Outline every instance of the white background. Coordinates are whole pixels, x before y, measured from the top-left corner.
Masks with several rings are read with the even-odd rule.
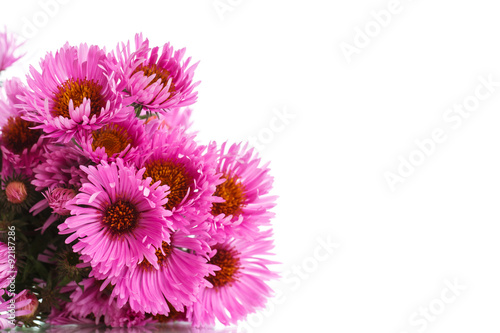
[[[232,7],[221,15],[212,0],[140,1],[73,1],[42,9],[49,0],[23,1],[0,0],[0,23],[28,38],[24,48],[28,55],[1,78],[24,74],[46,51],[55,51],[67,41],[73,44],[84,42],[113,48],[117,42],[131,39],[140,30],[157,46],[169,41],[177,48],[187,47],[187,54],[200,63],[195,79],[202,81],[193,117],[201,141],[240,141],[259,135],[267,141],[262,152],[263,160],[270,160],[275,182],[274,193],[280,195],[274,222],[277,259],[284,264],[274,268],[286,277],[274,285],[282,297],[271,300],[269,309],[250,318],[246,331],[269,332],[449,332],[498,331],[500,308],[500,240],[499,225],[500,174],[499,87],[455,128],[443,118],[449,108],[473,97],[482,77],[500,81],[500,23],[496,2],[489,0],[460,1],[400,0],[398,10],[382,28],[370,13],[389,8],[390,0],[365,1],[220,0]],[[416,141],[429,139],[436,128],[445,132],[446,138],[392,191],[384,175],[387,171],[397,174],[401,158],[418,157]],[[295,116],[283,127],[267,136],[276,111],[285,109]],[[356,37],[359,47],[349,62],[341,49],[342,42],[354,45]],[[330,254],[317,247],[329,238],[341,245]],[[456,296],[447,288],[446,279],[467,287]],[[372,28],[367,46],[359,44],[359,29]],[[425,319],[417,312],[430,307],[431,319]],[[26,33],[29,24],[36,24],[34,33]]]

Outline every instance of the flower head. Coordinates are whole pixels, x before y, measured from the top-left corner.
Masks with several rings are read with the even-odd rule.
[[[145,145],[145,137],[144,122],[137,118],[133,113],[128,117],[119,121],[109,123],[98,129],[85,131],[80,132],[77,136],[79,142],[83,149],[83,154],[89,157],[93,162],[98,163],[103,160],[110,162],[115,161],[118,157],[126,161],[132,160],[142,153],[141,146]]]
[[[65,243],[77,242],[72,246],[75,252],[82,254],[81,259],[85,262],[90,263],[93,269],[97,272],[111,276],[117,276],[123,268],[134,265],[145,257],[151,261],[156,262],[155,248],[160,247],[163,241],[168,238],[168,229],[172,223],[165,219],[170,213],[162,207],[166,202],[167,188],[156,184],[150,185],[151,179],[142,179],[144,170],[137,171],[124,165],[122,160],[118,159],[116,163],[108,164],[104,162],[96,167],[92,166],[81,168],[88,176],[88,182],[84,183],[79,192],[65,207],[71,211],[71,216],[59,226],[60,234],[70,234]]]
[[[197,93],[194,89],[200,82],[192,83],[195,68],[197,64],[190,66],[190,59],[182,60],[185,53],[185,49],[174,51],[173,47],[168,43],[164,45],[161,51],[159,47],[150,48],[148,39],[144,40],[141,34],[136,34],[135,39],[135,51],[131,52],[130,42],[117,47],[118,64],[124,84],[125,91],[134,99],[136,103],[150,110],[157,110],[191,105],[196,101]]]
[[[53,55],[49,53],[41,62],[41,73],[31,67],[27,80],[29,87],[24,98],[22,107],[26,110],[25,119],[38,124],[37,129],[43,129],[47,136],[55,139],[59,142],[69,142],[78,130],[96,130],[111,122],[127,116],[134,108],[121,106],[128,105],[116,91],[116,81],[108,59],[104,51],[96,46],[89,46],[82,44],[78,47],[66,45]]]
[[[78,189],[81,187],[82,179],[84,180],[87,175],[84,171],[80,169],[80,166],[86,166],[91,164],[91,160],[83,155],[80,149],[74,143],[69,143],[65,145],[48,145],[44,154],[42,162],[33,169],[34,177],[32,182],[38,192],[47,189],[51,189],[59,187]]]
[[[214,203],[211,209],[211,218],[209,219],[213,233],[217,234],[222,231],[228,236],[245,237],[250,239],[259,232],[259,227],[267,225],[274,214],[269,211],[275,204],[276,196],[267,195],[272,188],[273,178],[269,174],[268,164],[259,167],[260,159],[255,155],[253,150],[239,144],[233,144],[226,152],[226,143],[223,143],[219,153],[217,172],[222,174],[223,181],[217,187],[214,195],[223,199]]]
[[[136,166],[145,168],[144,177],[151,177],[153,182],[160,181],[162,185],[169,185],[170,191],[165,208],[172,212],[172,218],[174,222],[174,229],[184,228],[190,224],[196,224],[205,221],[212,203],[215,199],[213,195],[220,176],[215,173],[216,153],[215,144],[204,146],[198,145],[194,140],[194,135],[187,134],[181,129],[177,129],[170,132],[155,129],[158,122],[151,124],[153,136],[146,150],[147,154],[141,155],[136,159]]]

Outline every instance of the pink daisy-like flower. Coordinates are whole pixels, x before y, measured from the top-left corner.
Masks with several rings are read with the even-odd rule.
[[[244,237],[251,238],[259,232],[259,226],[268,225],[274,214],[270,210],[275,204],[276,196],[267,195],[272,187],[273,177],[269,175],[268,163],[259,168],[260,160],[254,153],[253,149],[247,149],[247,144],[241,148],[241,144],[234,144],[225,152],[226,143],[223,143],[219,153],[217,172],[222,174],[223,182],[218,185],[214,195],[222,198],[224,202],[215,202],[212,207],[209,221],[214,234],[220,234],[221,228],[227,236]]]
[[[16,100],[17,96],[21,89],[22,84],[16,81],[14,82],[7,81],[6,85],[7,101],[0,100],[0,148],[5,158],[10,164],[15,165],[16,169],[24,169],[24,173],[31,174],[31,169],[40,163],[43,152],[43,148],[47,141],[44,136],[42,130],[32,129],[36,124],[23,119],[24,113],[13,105]],[[2,174],[7,175],[7,171],[3,170]]]
[[[70,283],[61,290],[63,293],[70,292],[70,296],[71,302],[65,303],[62,312],[53,311],[49,317],[48,322],[52,324],[56,324],[60,323],[62,318],[65,323],[69,324],[73,323],[68,319],[73,318],[74,323],[80,323],[93,316],[95,325],[102,323],[108,326],[115,327],[126,327],[143,326],[153,320],[146,317],[144,312],[140,311],[132,311],[127,304],[122,307],[118,307],[116,301],[110,299],[109,290],[99,291],[102,283],[92,278],[82,280],[78,285],[74,282]]]
[[[49,53],[41,62],[41,73],[31,66],[27,81],[30,88],[22,99],[23,103],[22,107],[26,110],[25,119],[40,124],[35,128],[44,130],[48,137],[53,137],[59,142],[67,142],[71,140],[76,132],[80,130],[97,130],[112,121],[116,121],[127,116],[134,109],[127,107],[122,107],[122,95],[116,92],[116,83],[113,70],[109,67],[110,61],[103,50],[96,46],[89,46],[82,44],[78,47],[66,45],[53,55]],[[123,101],[124,105],[128,105],[127,101]]]
[[[10,34],[6,31],[0,33],[0,72],[1,72],[9,67],[23,56],[16,56],[15,54],[17,50],[22,44],[18,43],[15,36],[12,34]]]
[[[52,189],[57,187],[78,189],[81,187],[82,179],[85,179],[87,175],[84,171],[80,169],[80,166],[87,166],[91,164],[91,160],[83,155],[81,150],[73,143],[69,143],[65,145],[50,145],[46,146],[46,152],[43,156],[43,162],[33,169],[34,177],[32,183],[36,188],[37,191],[42,191],[46,189]]]
[[[199,300],[188,308],[188,316],[195,326],[204,325],[214,325],[216,319],[225,325],[235,324],[239,320],[245,319],[246,315],[264,307],[267,299],[273,293],[266,281],[277,278],[277,274],[269,270],[266,266],[277,262],[263,258],[270,255],[273,247],[271,230],[267,230],[251,241],[244,239],[229,239],[224,243],[214,245],[212,254],[209,263],[217,266],[221,269],[207,279],[213,287],[205,287],[198,296]]]
[[[144,122],[131,113],[129,117],[121,121],[111,122],[107,124],[99,129],[91,131],[84,131],[77,134],[77,140],[83,149],[83,153],[93,161],[98,163],[102,160],[109,162],[115,161],[118,157],[126,161],[134,159],[139,154],[144,153],[138,148],[145,143],[145,137]]]
[[[172,217],[174,221],[174,229],[183,228],[188,225],[200,223],[207,218],[212,201],[217,200],[213,195],[216,185],[220,183],[219,175],[215,173],[216,153],[216,145],[202,146],[197,145],[192,134],[187,134],[181,129],[177,129],[168,133],[158,128],[158,120],[154,123],[150,124],[153,135],[149,145],[145,150],[147,154],[138,156],[134,164],[145,169],[144,177],[151,177],[153,182],[160,181],[162,185],[169,185],[170,191],[165,208],[172,212]]]
[[[72,215],[59,225],[60,234],[71,234],[66,240],[67,244],[76,241],[72,248],[76,252],[82,254],[81,258],[84,262],[89,263],[96,272],[110,276],[116,276],[125,267],[135,265],[145,257],[158,269],[155,252],[169,236],[168,228],[173,224],[166,218],[170,213],[162,207],[167,201],[167,187],[156,184],[150,185],[151,178],[142,179],[145,170],[135,171],[135,169],[124,166],[122,160],[118,159],[116,163],[108,164],[104,162],[96,167],[92,166],[82,168],[88,175],[88,182],[84,183],[76,197],[67,204],[66,208],[70,210]]]
[[[114,286],[111,296],[116,298],[120,308],[128,303],[133,311],[144,311],[153,315],[168,315],[171,307],[177,311],[183,311],[185,306],[189,305],[196,300],[195,296],[201,287],[210,285],[204,277],[214,273],[215,266],[207,264],[208,253],[209,249],[206,243],[201,239],[207,236],[200,237],[204,231],[196,226],[189,235],[179,230],[171,235],[170,240],[166,239],[156,251],[155,263],[159,268],[155,268],[152,261],[146,258],[138,262],[136,266],[132,266],[125,271],[122,276],[106,280],[101,289],[110,283]],[[104,278],[104,276],[97,276],[97,278]]]
[[[197,93],[194,89],[200,82],[192,82],[197,63],[189,67],[191,57],[184,61],[182,59],[185,53],[185,48],[174,52],[173,48],[169,43],[165,44],[160,52],[159,47],[150,48],[148,39],[143,39],[142,34],[136,34],[135,39],[135,51],[131,53],[130,42],[117,47],[118,69],[121,73],[125,91],[134,99],[136,103],[150,110],[158,110],[191,105],[196,101]]]

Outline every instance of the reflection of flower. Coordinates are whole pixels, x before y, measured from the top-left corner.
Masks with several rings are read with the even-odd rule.
[[[0,72],[8,68],[22,56],[15,56],[14,54],[21,44],[18,43],[15,36],[12,34],[10,34],[6,31],[0,33]]]
[[[132,311],[128,305],[122,307],[118,307],[115,301],[110,300],[109,293],[105,290],[100,292],[101,283],[92,278],[82,280],[77,286],[76,282],[72,282],[62,289],[63,292],[71,292],[70,296],[71,302],[65,303],[61,310],[54,309],[49,317],[48,322],[55,325],[66,324],[80,324],[86,322],[85,318],[91,315],[95,318],[95,324],[103,323],[106,325],[116,327],[123,327],[142,326],[152,321],[146,317],[144,313]]]

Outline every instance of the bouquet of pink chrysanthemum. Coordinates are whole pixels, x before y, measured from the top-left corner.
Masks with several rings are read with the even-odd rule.
[[[190,128],[190,107],[196,100],[198,82],[192,82],[196,65],[184,57],[185,50],[175,50],[167,43],[162,48],[149,46],[149,41],[138,34],[133,43],[120,43],[111,54],[96,46],[66,44],[54,54],[49,53],[40,61],[40,69],[30,68],[25,84],[15,78],[4,82],[4,95],[0,102],[0,147],[2,155],[0,193],[0,328],[22,325],[29,326],[44,322],[54,325],[92,323],[110,326],[135,326],[158,322],[187,321],[197,326],[215,324],[216,320],[226,325],[235,323],[263,306],[272,292],[266,282],[278,276],[267,267],[274,262],[267,259],[273,247],[270,222],[276,197],[269,195],[273,182],[267,164],[262,165],[253,150],[242,144],[199,144]],[[0,32],[0,72],[17,60],[15,38]]]

